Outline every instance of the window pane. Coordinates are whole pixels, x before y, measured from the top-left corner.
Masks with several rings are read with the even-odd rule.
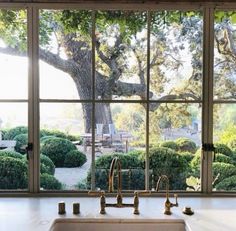
[[[145,148],[146,120],[145,109],[140,104],[122,103],[105,104],[101,103],[96,103],[96,114],[100,116],[100,120],[96,120],[96,126],[95,153],[96,159],[95,164],[96,168],[95,175],[96,187],[104,190],[108,190],[108,176],[111,162],[113,158],[117,156],[121,162],[122,170],[122,190],[128,190],[145,189],[145,166],[144,162],[145,158]],[[115,183],[114,187],[117,188],[117,178],[115,177]],[[104,119],[109,118],[109,121]]]
[[[101,99],[142,99],[146,98],[146,74],[147,40],[147,33],[146,12],[122,11],[98,11],[96,14],[96,29],[95,34],[96,44],[96,98]]]
[[[85,136],[85,132],[89,122],[91,123],[91,104],[61,103],[41,103],[40,108],[40,140],[41,154],[40,158],[41,162],[40,168],[41,178],[41,190],[81,190],[90,189],[90,186],[87,182],[87,177],[91,163],[91,152],[85,150],[82,140]],[[86,122],[84,119],[83,110],[86,111]]]
[[[40,26],[39,30],[40,50],[40,97],[50,99],[91,99],[92,95],[91,62],[92,53],[91,52],[91,11],[81,10],[82,11],[70,10],[40,10]]]
[[[201,144],[201,105],[197,104],[183,104],[163,103],[161,104],[151,104],[149,133],[150,145],[150,169],[151,173],[150,184],[150,188],[155,188],[155,184],[161,174],[168,175],[170,182],[170,190],[183,190],[200,191],[200,172],[201,150],[200,148]]]
[[[213,190],[218,191],[236,191],[236,104],[214,104],[214,144],[216,148],[215,153],[215,160],[213,163]]]
[[[28,99],[28,74],[27,45],[27,14],[26,10],[12,10],[0,9],[0,67],[0,99]]]
[[[26,156],[25,146],[28,142],[28,134],[27,121],[28,123],[27,114],[27,103],[0,103],[0,170],[0,190],[28,190],[28,164]]]
[[[202,49],[203,45],[203,20],[202,13],[197,11],[181,12],[183,11],[160,11],[152,13],[151,24],[150,47],[151,45],[150,54],[150,98],[153,99],[165,100],[186,99],[201,99],[202,77],[202,59],[203,53]]]
[[[236,25],[236,11],[215,11],[215,37],[214,60],[214,99],[223,100],[236,100],[236,69],[235,65],[236,59],[235,60],[236,50],[236,39],[235,35],[236,35],[235,29]]]

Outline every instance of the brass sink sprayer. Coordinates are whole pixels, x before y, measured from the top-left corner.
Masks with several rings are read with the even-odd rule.
[[[117,157],[113,158],[110,167],[108,183],[109,181],[109,184],[108,192],[113,194],[114,190],[114,176],[115,168],[117,168],[118,174],[117,190],[116,203],[106,203],[105,192],[106,191],[89,191],[88,194],[91,195],[95,195],[100,196],[100,214],[104,214],[106,213],[105,208],[108,207],[124,208],[125,207],[131,207],[135,208],[133,213],[138,215],[139,213],[139,195],[152,195],[150,194],[154,191],[135,191],[134,194],[134,199],[133,203],[123,203],[123,199],[121,191],[122,191],[122,182],[121,171],[122,169],[120,160]],[[178,206],[177,198],[177,194],[174,195],[176,201],[175,203],[171,203],[169,199],[169,180],[167,176],[165,175],[161,175],[163,176],[160,176],[157,182],[156,191],[153,192],[158,192],[159,190],[160,183],[161,181],[165,181],[166,185],[166,198],[165,205],[164,214],[169,215],[171,215],[171,207]]]

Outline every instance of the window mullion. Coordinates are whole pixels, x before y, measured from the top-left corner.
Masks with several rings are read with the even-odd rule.
[[[203,99],[202,122],[202,143],[213,143],[213,70],[214,48],[214,9],[211,7],[205,7],[204,10],[204,17],[203,40]],[[202,193],[211,193],[212,189],[212,152],[203,151],[202,155],[201,170],[201,177]]]

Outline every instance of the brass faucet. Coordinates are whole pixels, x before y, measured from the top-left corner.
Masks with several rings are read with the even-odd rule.
[[[169,180],[167,176],[165,175],[161,175],[158,180],[157,182],[156,189],[157,193],[159,190],[160,182],[163,181],[165,181],[166,185],[166,198],[165,205],[164,214],[169,215],[171,215],[172,214],[171,209],[171,207],[178,207],[177,196],[177,194],[174,194],[175,199],[176,201],[175,203],[171,203],[169,199]]]
[[[133,213],[138,215],[139,213],[139,199],[138,195],[140,194],[144,195],[148,194],[152,194],[148,191],[139,191],[141,192],[135,191],[134,194],[134,202],[129,204],[130,203],[123,203],[123,199],[121,191],[122,191],[122,181],[121,170],[122,172],[121,164],[120,160],[117,157],[113,158],[110,167],[108,183],[109,181],[109,184],[108,192],[113,194],[114,190],[114,177],[115,167],[117,167],[118,173],[117,193],[116,199],[117,203],[106,203],[105,193],[104,191],[98,192],[90,191],[89,194],[92,195],[100,195],[100,211],[101,215],[106,213],[105,208],[108,207],[124,208],[125,207],[131,207],[135,208]]]

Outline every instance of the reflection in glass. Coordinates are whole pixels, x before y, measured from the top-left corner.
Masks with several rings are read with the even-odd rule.
[[[147,40],[147,27],[146,12],[122,11],[115,10],[117,11],[98,11],[96,14],[96,22],[95,37],[96,41],[95,45],[96,49],[96,99],[146,99],[146,88]]]
[[[86,124],[82,113],[84,107],[91,108],[91,104],[65,103],[41,103],[40,108],[40,165],[40,182],[41,190],[81,190],[90,189],[90,184],[86,181],[90,170],[92,152],[91,145],[92,145],[91,138],[91,133],[86,132],[85,128]],[[86,119],[91,121],[91,115],[86,118]]]
[[[215,104],[214,107],[214,144],[216,148],[215,153],[215,158],[212,169],[213,171],[213,190],[218,191],[236,191],[236,164],[235,160],[236,155],[235,150],[236,152],[236,104]]]
[[[25,145],[27,145],[28,141],[27,114],[27,103],[0,103],[0,190],[27,190],[28,186],[28,163],[26,157]]]
[[[201,99],[202,75],[202,71],[203,23],[202,13],[197,11],[186,12],[178,11],[158,11],[152,13],[151,23],[150,46],[150,98],[153,99],[165,100],[186,99]]]
[[[40,19],[39,36],[40,48],[39,52],[40,56],[40,98],[49,99],[91,99],[92,95],[91,88],[92,90],[91,56],[92,58],[91,49],[91,11],[81,10],[82,11],[70,10],[40,10]]]
[[[235,22],[236,11],[215,11],[215,34],[214,39],[215,37],[214,58],[214,99],[223,100],[236,100],[236,69],[235,65],[236,59],[235,60],[236,54],[236,41],[235,32],[236,20]]]
[[[121,160],[122,168],[122,186],[123,190],[128,190],[145,189],[145,164],[144,166],[145,152],[146,120],[145,109],[140,104],[124,103],[113,103],[108,106],[110,106],[111,120],[107,123],[103,123],[102,117],[96,124],[95,154],[96,158],[95,162],[96,168],[95,175],[96,187],[104,190],[108,190],[108,177],[111,161],[116,155]],[[98,108],[102,107],[102,103],[96,103],[96,113],[99,112]],[[117,178],[115,178],[115,189],[117,181],[116,183]]]
[[[150,187],[155,187],[155,183],[160,175],[164,174],[168,176],[170,180],[170,190],[189,190],[200,191],[200,172],[201,150],[200,148],[201,144],[201,105],[197,104],[181,104],[167,103],[157,104],[153,103],[151,107],[153,111],[150,112],[149,134],[150,144],[150,170],[152,173],[150,180]]]

